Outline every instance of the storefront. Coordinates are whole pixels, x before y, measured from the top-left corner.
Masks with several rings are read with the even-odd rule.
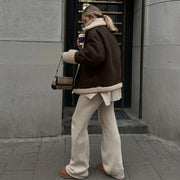
[[[180,16],[179,12],[180,6],[180,1],[154,0],[124,0],[120,1],[116,0],[77,0],[73,1],[67,0],[53,0],[49,1],[39,0],[16,0],[12,1],[0,1],[0,21],[1,25],[0,36],[0,79],[1,83],[0,92],[0,138],[33,137],[53,136],[62,135],[65,121],[67,113],[65,108],[74,108],[77,100],[77,96],[72,95],[70,91],[63,92],[51,90],[50,86],[57,65],[60,52],[72,48],[76,48],[76,39],[79,31],[81,31],[81,15],[84,2],[96,5],[105,13],[111,16],[119,30],[115,35],[117,38],[122,54],[122,67],[123,87],[122,92],[123,96],[122,100],[116,103],[116,108],[127,115],[125,110],[129,110],[140,122],[146,122],[149,126],[151,133],[170,140],[179,141],[180,130],[180,95],[179,97],[180,85],[179,81],[180,73],[179,53],[180,37],[179,35],[180,27],[178,23]],[[75,67],[71,65],[65,65],[62,73],[67,75],[75,72]]]

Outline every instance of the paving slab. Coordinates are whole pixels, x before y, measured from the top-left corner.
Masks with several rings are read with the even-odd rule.
[[[4,171],[2,175],[1,174],[1,179],[4,180],[33,180],[33,171]]]
[[[161,178],[157,173],[155,169],[150,165],[139,165],[135,166],[130,166],[126,167],[129,175],[130,176],[129,179],[136,180],[161,180]]]
[[[16,143],[16,146],[14,147],[13,154],[20,154],[24,153],[22,154],[29,153],[38,153],[40,149],[41,145],[41,142],[20,142]]]
[[[49,138],[28,139],[10,140],[0,140],[0,180],[60,180],[64,178],[59,177],[58,172],[60,168],[65,166],[69,162],[71,154],[71,138],[68,134],[68,136]],[[166,141],[151,135],[136,135],[132,134],[130,135],[121,135],[122,149],[123,159],[125,170],[125,180],[179,180],[180,174],[180,147],[172,142]],[[90,135],[90,161],[89,176],[86,180],[111,180],[114,178],[101,173],[97,170],[97,166],[101,161],[101,135]]]
[[[147,158],[151,163],[151,165],[161,179],[166,180],[178,180],[180,176],[180,163],[177,162],[173,156],[173,154],[167,151],[166,148],[164,148],[165,143],[164,142],[157,139],[154,139],[142,140],[142,136],[141,138],[140,136],[141,140],[139,140],[139,137],[135,137],[137,141],[137,142],[142,149],[142,150]],[[169,149],[174,149],[174,146],[165,144],[168,146]],[[178,153],[177,151],[176,152],[179,156],[180,152],[180,150]],[[177,148],[178,150],[178,146],[176,146]]]
[[[133,136],[122,136],[122,154],[124,158],[123,157],[124,164],[128,166],[131,165],[129,166],[135,165],[133,166],[141,165],[139,166],[148,165],[150,164],[150,162],[144,154],[142,150],[138,145],[135,140]]]
[[[0,175],[2,173],[4,168],[6,164],[1,162],[0,160]]]

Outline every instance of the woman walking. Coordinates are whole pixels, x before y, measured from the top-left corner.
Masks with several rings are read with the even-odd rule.
[[[121,99],[121,89],[122,85],[121,78],[121,56],[119,47],[117,41],[112,32],[117,32],[117,29],[114,25],[110,17],[102,14],[102,13],[96,6],[89,6],[82,12],[82,19],[84,22],[85,40],[83,49],[75,50],[71,50],[63,53],[63,60],[67,63],[76,64],[80,64],[80,66],[73,89],[73,93],[80,94],[75,111],[72,118],[72,127],[71,131],[72,139],[71,158],[70,163],[59,171],[60,176],[67,179],[71,178],[82,179],[86,178],[88,176],[89,160],[89,138],[87,129],[89,121],[93,113],[97,110],[98,112],[98,117],[102,130],[101,150],[102,162],[98,165],[98,169],[102,172],[112,176],[117,179],[124,179],[124,172],[121,148],[121,141],[117,126],[114,110],[114,101]]]

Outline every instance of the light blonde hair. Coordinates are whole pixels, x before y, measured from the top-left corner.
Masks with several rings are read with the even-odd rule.
[[[115,26],[112,20],[109,16],[105,15],[103,15],[101,10],[95,6],[91,5],[87,7],[86,7],[83,12],[82,15],[87,16],[91,16],[93,14],[98,18],[102,17],[102,19],[103,17],[107,25],[107,28],[112,32],[118,32],[118,30]]]

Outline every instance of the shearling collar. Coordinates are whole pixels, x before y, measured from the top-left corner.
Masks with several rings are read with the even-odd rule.
[[[98,26],[102,26],[106,25],[106,23],[103,18],[95,18],[97,19],[93,19],[90,21],[88,23],[83,29],[85,31],[86,31]]]

